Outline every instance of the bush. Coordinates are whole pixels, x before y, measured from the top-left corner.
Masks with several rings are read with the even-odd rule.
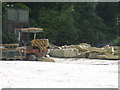
[[[120,36],[117,36],[117,37],[114,41],[109,44],[114,45],[120,46]]]
[[[10,32],[3,32],[2,35],[2,43],[5,44],[6,43],[7,44],[12,43],[16,43],[17,41],[17,40],[14,33]]]

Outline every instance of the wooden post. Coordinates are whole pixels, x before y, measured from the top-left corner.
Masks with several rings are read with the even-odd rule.
[[[34,41],[36,38],[36,33],[34,33]]]

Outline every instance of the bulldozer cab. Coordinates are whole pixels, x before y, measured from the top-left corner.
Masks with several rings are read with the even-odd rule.
[[[20,46],[29,46],[32,44],[30,43],[32,40],[39,39],[39,37],[41,38],[45,38],[45,34],[44,33],[43,28],[16,28],[15,31],[15,33],[17,37],[18,42]],[[43,37],[40,37],[41,36]]]

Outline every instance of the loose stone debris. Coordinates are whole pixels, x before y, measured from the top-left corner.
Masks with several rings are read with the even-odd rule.
[[[39,61],[48,62],[56,62],[51,58],[47,57],[43,57],[39,59]]]
[[[118,46],[113,46],[107,45],[100,48],[96,47],[93,47],[89,44],[85,43],[81,43],[78,45],[67,45],[59,47],[58,46],[54,46],[54,49],[52,48],[49,54],[50,56],[54,57],[69,58],[75,58],[73,57],[77,58],[76,57],[80,58],[84,58],[97,59],[113,59],[117,60],[120,59],[120,47]]]

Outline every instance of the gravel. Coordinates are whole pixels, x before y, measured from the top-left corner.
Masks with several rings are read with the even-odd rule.
[[[118,61],[116,60],[103,60],[76,58],[51,58],[55,60],[55,62],[49,62],[31,61],[0,61],[0,88],[118,88]]]

